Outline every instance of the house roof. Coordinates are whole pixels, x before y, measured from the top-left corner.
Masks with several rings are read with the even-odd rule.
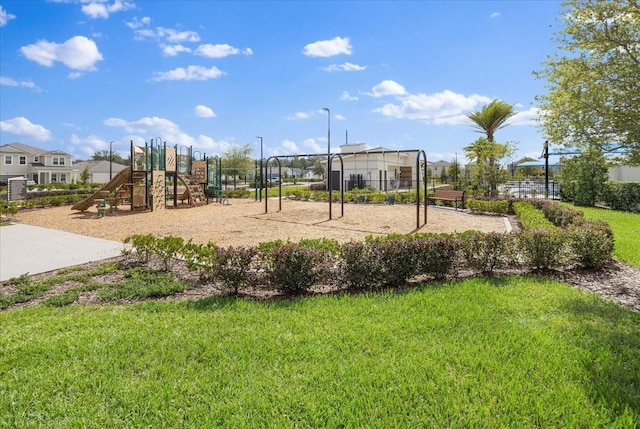
[[[100,161],[85,161],[74,163],[73,167],[79,171],[83,171],[87,167],[91,173],[109,173],[110,169],[109,165],[109,161],[105,160]],[[112,171],[116,173],[128,167],[127,166],[114,162],[113,161]]]
[[[523,167],[544,167],[545,165],[544,161],[537,161],[533,160],[535,161],[527,161],[520,163],[515,166],[516,168]],[[550,167],[555,166],[559,166],[559,164],[554,164],[550,163],[549,165]]]
[[[60,150],[51,150],[53,151],[46,150],[33,146],[28,145],[21,143],[15,142],[0,146],[0,152],[18,152],[33,155],[39,155],[37,156],[48,154],[59,154],[70,155],[70,154]]]

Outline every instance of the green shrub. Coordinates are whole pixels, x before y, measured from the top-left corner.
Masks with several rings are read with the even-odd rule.
[[[123,252],[125,254],[132,254],[136,255],[139,262],[144,263],[148,263],[153,252],[157,241],[157,238],[151,234],[135,234],[125,238],[124,243],[126,244],[131,243],[131,249]]]
[[[554,225],[547,219],[542,211],[534,206],[529,202],[514,202],[513,207],[514,211],[521,223],[524,230],[535,228],[546,228],[553,229]]]
[[[211,242],[204,244],[195,244],[190,241],[185,244],[182,250],[182,255],[185,259],[189,270],[199,272],[200,280],[213,280],[218,269],[219,260],[218,253],[219,248],[215,243]]]
[[[554,225],[561,228],[565,228],[573,224],[578,224],[584,221],[584,213],[580,211],[562,205],[555,201],[543,200],[530,200],[529,202],[536,208],[541,210],[546,218]]]
[[[640,211],[640,182],[619,182],[609,181],[605,183],[602,195],[603,200],[611,209],[627,211]]]
[[[258,251],[256,247],[230,247],[226,248],[217,248],[217,260],[215,264],[216,268],[214,277],[222,283],[223,287],[237,294],[240,287],[244,286],[250,283],[252,279],[252,272],[251,268],[252,262]]]
[[[77,300],[80,294],[79,290],[70,290],[63,293],[54,295],[49,297],[41,303],[45,306],[60,307],[66,306],[71,304]]]
[[[389,239],[375,242],[372,243],[374,255],[378,258],[379,270],[380,270],[378,278],[382,286],[396,286],[404,284],[415,272],[415,257],[414,246],[411,245],[412,240]]]
[[[540,227],[529,228],[523,231],[519,236],[519,246],[526,265],[538,271],[542,270],[544,271],[556,268],[564,261],[566,252],[565,247],[566,235],[560,230],[553,227],[548,228]]]
[[[496,199],[490,200],[468,199],[465,205],[473,212],[489,213],[504,214],[509,214],[509,201]]]
[[[152,248],[152,252],[158,256],[162,260],[165,270],[168,271],[172,268],[184,245],[184,241],[182,237],[167,236],[156,240],[155,244]]]
[[[266,271],[267,278],[274,287],[281,292],[289,294],[297,294],[305,291],[321,279],[321,272],[323,252],[312,247],[307,247],[292,243],[288,243],[281,246],[274,247],[264,258],[267,262]]]
[[[602,221],[587,221],[580,225],[570,227],[567,233],[570,250],[570,258],[578,267],[586,269],[601,269],[611,258],[614,247],[613,233],[609,225]]]
[[[362,242],[351,241],[342,245],[340,250],[341,270],[340,277],[342,281],[349,289],[356,290],[379,287],[383,281],[381,274],[381,269],[380,260],[377,252],[378,248],[375,242],[368,241]]]
[[[465,261],[471,268],[482,273],[491,273],[498,268],[503,268],[512,265],[515,261],[515,253],[516,248],[515,237],[513,234],[498,233],[486,233],[473,231],[473,232],[464,233],[460,235],[460,248]]]
[[[430,275],[437,279],[443,279],[450,273],[454,266],[456,261],[459,244],[458,238],[451,234],[445,234],[441,235],[428,237],[419,237],[411,241],[412,246],[416,263],[416,269],[415,273],[418,275]]]

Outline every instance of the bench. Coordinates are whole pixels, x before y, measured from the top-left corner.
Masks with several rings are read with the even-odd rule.
[[[433,195],[427,197],[428,201],[432,201],[435,206],[437,200],[444,201],[449,201],[453,202],[456,209],[458,209],[458,203],[461,203],[461,208],[465,209],[465,202],[466,198],[465,195],[465,191],[461,191],[447,190],[436,189]]]

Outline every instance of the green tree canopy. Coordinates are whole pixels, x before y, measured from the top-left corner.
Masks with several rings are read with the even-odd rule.
[[[223,174],[228,176],[237,177],[246,175],[248,170],[254,167],[254,162],[251,157],[252,149],[251,145],[240,145],[234,144],[226,151],[224,153],[221,160],[222,167],[224,170]]]
[[[493,100],[492,102],[484,106],[478,111],[470,113],[467,116],[471,121],[470,125],[478,131],[486,135],[487,140],[490,142],[494,142],[494,135],[497,130],[508,125],[507,120],[518,113],[514,111],[512,104],[510,105],[500,100]]]
[[[544,69],[535,73],[538,78],[546,80],[547,93],[536,98],[542,113],[541,122],[544,132],[552,142],[569,147],[581,148],[594,147],[603,152],[621,149],[625,151],[624,161],[635,164],[640,163],[640,6],[638,0],[566,0],[561,15],[563,28],[555,34],[559,52],[550,56],[544,64]]]

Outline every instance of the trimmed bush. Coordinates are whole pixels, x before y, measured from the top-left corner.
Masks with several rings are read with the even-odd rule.
[[[368,288],[375,288],[380,286],[383,282],[380,260],[378,256],[378,248],[375,241],[366,241],[364,242],[349,242],[342,245],[340,250],[341,268],[341,276],[342,282],[350,289],[358,290]]]
[[[411,241],[416,260],[416,274],[421,275],[430,275],[437,279],[443,279],[450,273],[453,268],[456,261],[459,244],[459,240],[454,235],[448,234],[429,237],[419,237]]]
[[[529,202],[514,202],[513,205],[514,211],[525,230],[533,228],[544,228],[553,229],[554,225],[547,219],[542,211],[534,206]]]
[[[467,208],[474,212],[484,213],[509,214],[509,200],[500,200],[498,199],[490,200],[468,199],[466,203]]]
[[[519,237],[519,245],[525,264],[537,271],[546,271],[557,267],[565,260],[565,244],[566,236],[562,231],[555,228],[533,227],[535,228],[529,228],[522,232]]]
[[[266,270],[267,278],[274,287],[281,292],[291,294],[297,294],[305,291],[321,279],[323,252],[315,248],[302,246],[298,244],[288,243],[281,246],[274,247],[265,257],[267,264]]]
[[[216,253],[217,257],[214,274],[215,278],[221,282],[224,288],[231,291],[237,295],[240,287],[248,285],[252,279],[252,272],[251,268],[252,262],[258,251],[255,247],[235,247],[222,248],[218,247]]]
[[[460,235],[460,244],[461,252],[466,263],[473,269],[484,274],[491,274],[495,269],[509,266],[515,262],[516,246],[515,236],[513,234],[495,233],[474,232],[464,233]]]
[[[613,233],[609,225],[601,221],[587,221],[580,225],[570,227],[567,233],[569,239],[570,253],[570,260],[575,263],[578,267],[586,269],[601,269],[611,258],[614,247]]]

